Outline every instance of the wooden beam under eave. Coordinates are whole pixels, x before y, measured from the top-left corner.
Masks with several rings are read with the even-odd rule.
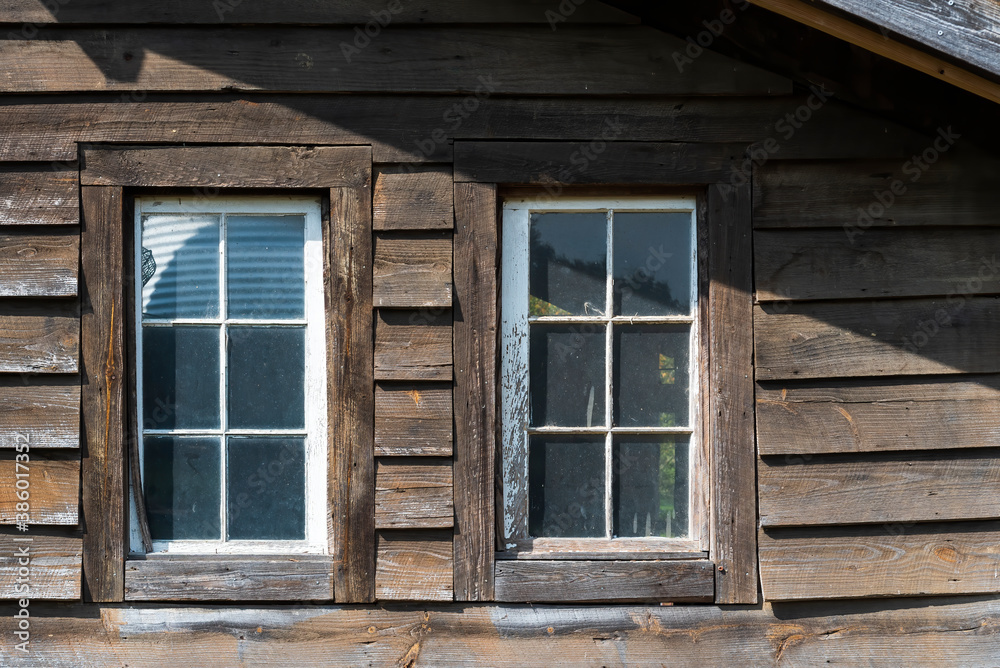
[[[958,67],[946,61],[867,29],[848,20],[818,9],[799,0],[750,0],[751,3],[843,40],[994,102],[1000,104],[1000,84]]]

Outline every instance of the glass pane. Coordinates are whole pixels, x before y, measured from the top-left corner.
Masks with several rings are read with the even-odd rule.
[[[176,326],[144,326],[142,330],[143,340],[143,364],[142,383],[143,429],[220,428],[219,337],[220,327]]]
[[[227,523],[229,539],[284,540],[301,540],[305,538],[305,438],[289,438],[229,437],[227,460]]]
[[[691,277],[693,260],[691,218],[689,213],[638,212],[616,213],[613,221],[614,289],[615,313],[619,315],[668,315],[691,314]]]
[[[605,213],[540,213],[531,215],[530,244],[529,315],[603,315],[606,311],[606,251],[607,234]]]
[[[603,426],[605,422],[605,331],[603,325],[588,325],[555,326],[534,324],[530,329],[529,353],[531,400],[531,424],[535,426],[574,426],[578,427]]]
[[[158,318],[200,318],[217,317],[219,313],[219,240],[220,220],[218,215],[158,215],[142,216],[141,278],[142,282],[142,314]]]
[[[287,429],[304,428],[305,327],[268,327],[230,326],[229,330],[228,377],[228,402],[229,424],[230,428],[254,428]]]
[[[603,437],[577,436],[530,436],[529,444],[529,534],[534,537],[605,537],[605,453]]]
[[[227,219],[227,275],[228,317],[233,318],[262,318],[277,319],[300,318],[304,317],[304,215],[245,216],[229,215]]]
[[[220,443],[218,438],[207,437],[146,436],[143,440],[143,488],[151,535],[154,540],[212,539],[217,540],[221,538]]]
[[[670,326],[630,326],[616,327],[614,333],[614,353],[615,369],[613,406],[616,426],[631,427],[689,427],[689,352],[690,326]]]
[[[615,535],[619,537],[686,537],[688,533],[688,508],[689,504],[688,463],[689,442],[687,437],[661,436],[624,436],[615,438],[613,448],[613,518]]]

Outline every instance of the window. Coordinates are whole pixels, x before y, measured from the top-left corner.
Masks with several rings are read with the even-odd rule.
[[[583,198],[507,199],[502,210],[501,390],[504,476],[504,528],[509,548],[529,549],[534,544],[591,551],[704,550],[705,480],[693,471],[705,472],[701,433],[700,348],[696,197],[662,198]]]
[[[137,425],[141,425],[140,470],[153,551],[209,553],[288,552],[324,552],[326,548],[326,404],[320,199],[283,196],[217,200],[169,197],[137,197],[135,206],[136,290]],[[133,550],[142,551],[138,531],[133,531]]]

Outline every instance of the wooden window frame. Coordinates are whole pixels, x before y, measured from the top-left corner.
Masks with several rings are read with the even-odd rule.
[[[96,145],[81,147],[81,264],[83,302],[81,339],[84,374],[81,396],[84,541],[83,552],[84,599],[93,602],[153,600],[334,600],[338,602],[370,602],[374,596],[374,532],[373,381],[371,146],[241,146],[129,147]],[[135,361],[130,358],[134,334],[132,261],[133,235],[131,203],[136,194],[175,192],[190,196],[287,194],[290,190],[327,197],[323,220],[323,263],[326,328],[328,431],[327,529],[330,555],[173,555],[160,558],[128,559],[128,479],[138,473],[135,451]],[[142,514],[141,494],[135,499]]]
[[[752,312],[751,182],[741,167],[747,147],[741,145],[595,141],[589,142],[455,141],[455,320],[454,343],[455,385],[455,591],[457,600],[561,602],[608,601],[698,601],[722,604],[752,604],[758,601],[756,470],[753,393]],[[702,265],[707,267],[707,287],[698,306],[707,338],[707,400],[703,406],[703,434],[709,449],[710,522],[708,559],[672,558],[637,560],[635,554],[601,555],[582,553],[571,559],[554,559],[538,553],[515,559],[498,551],[497,492],[498,414],[500,193],[562,194],[578,188],[588,194],[668,193],[674,191],[701,193],[699,217],[705,219]]]

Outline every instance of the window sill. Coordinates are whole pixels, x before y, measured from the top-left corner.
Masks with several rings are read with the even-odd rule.
[[[708,559],[708,553],[698,541],[678,539],[636,538],[601,539],[571,538],[533,538],[507,541],[507,549],[496,554],[497,560],[679,560]]]

